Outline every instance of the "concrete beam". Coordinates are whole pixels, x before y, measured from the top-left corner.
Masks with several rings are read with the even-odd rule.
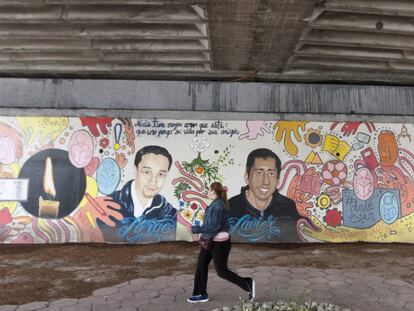
[[[48,72],[52,74],[57,72],[61,73],[74,73],[79,72],[100,73],[102,74],[114,72],[113,73],[141,72],[144,74],[153,71],[175,71],[190,72],[195,71],[200,72],[209,70],[210,66],[209,63],[191,62],[184,63],[180,62],[158,63],[153,63],[143,64],[130,62],[128,63],[100,63],[98,64],[85,61],[84,63],[80,61],[76,62],[65,63],[63,62],[57,63],[53,62],[32,62],[28,63],[8,62],[0,63],[0,73],[4,70],[25,73],[41,73]]]
[[[325,68],[329,68],[338,70],[347,70],[364,71],[368,69],[377,71],[377,75],[388,71],[388,72],[394,74],[400,72],[410,72],[414,71],[414,61],[383,61],[366,59],[346,58],[337,57],[333,58],[328,57],[323,59],[317,56],[306,57],[295,57],[294,61],[291,63],[289,68],[316,68],[323,71]]]
[[[386,33],[390,34],[393,33],[401,35],[401,34],[414,35],[414,30],[413,17],[391,16],[378,15],[355,13],[349,14],[345,14],[337,12],[333,12],[325,11],[314,21],[310,23],[310,27],[318,29],[326,29],[346,31],[356,31],[380,33]]]
[[[369,69],[380,70],[386,70],[390,69],[387,61],[382,61],[363,59],[359,59],[339,58],[341,57],[333,58],[324,58],[322,59],[317,56],[313,57],[306,57],[298,56],[290,63],[289,67],[312,67],[310,68],[326,67],[342,69],[346,69],[363,70]]]
[[[33,64],[44,62],[57,62],[57,65],[67,62],[70,62],[75,65],[78,63],[95,63],[98,67],[102,64],[108,63],[121,64],[119,63],[138,64],[144,64],[149,63],[162,65],[170,63],[175,64],[210,64],[209,53],[188,53],[182,52],[176,53],[166,52],[162,53],[160,52],[156,53],[150,52],[146,53],[140,52],[124,52],[120,51],[115,53],[111,52],[104,53],[99,51],[85,51],[76,53],[76,54],[70,51],[66,52],[61,51],[57,52],[38,51],[10,52],[0,50],[0,63],[8,62],[11,63],[25,62],[35,65]]]
[[[108,110],[100,109],[51,109],[45,108],[33,110],[21,108],[0,108],[0,116],[38,116],[59,117],[63,116],[70,117],[80,117],[84,116],[99,117],[103,116],[112,117],[120,117],[142,119],[163,119],[186,120],[257,120],[276,121],[280,120],[299,121],[330,122],[334,121],[339,122],[347,122],[345,121],[360,122],[398,123],[409,124],[414,124],[414,116],[370,115],[340,114],[320,114],[276,113],[230,112],[223,112],[205,111],[201,112],[187,111],[172,111],[150,110],[122,110],[112,109]]]
[[[213,70],[245,71],[245,77],[258,72],[281,72],[287,59],[293,52],[296,42],[307,22],[305,19],[310,15],[314,6],[315,0],[304,1],[300,0],[279,0],[269,1],[247,0],[210,0],[207,5],[208,20],[212,51]]]
[[[109,62],[118,63],[122,62],[137,63],[146,63],[150,62],[155,63],[196,63],[203,63],[210,64],[210,58],[209,53],[201,53],[203,52],[196,53],[182,52],[178,53],[168,52],[163,53],[157,52],[146,53],[128,52],[117,52],[115,53],[104,53],[102,57],[102,62]]]
[[[155,5],[171,4],[175,5],[180,4],[192,5],[197,4],[204,4],[209,0],[116,0],[116,3],[120,5],[125,4]],[[2,4],[13,5],[20,4],[27,5],[28,3],[33,5],[46,4],[62,4],[62,0],[2,0],[1,2]],[[115,0],[64,0],[64,4],[86,4],[84,3],[93,4],[113,4]]]
[[[311,30],[304,39],[300,39],[302,43],[325,45],[347,46],[356,47],[386,48],[389,49],[414,49],[414,36],[399,35],[393,34],[376,34],[360,32],[356,32],[332,30]]]
[[[315,81],[321,81],[321,83],[342,83],[345,81],[355,84],[360,84],[365,82],[366,84],[391,85],[395,85],[399,86],[403,85],[410,86],[414,85],[414,76],[412,72],[400,70],[396,71],[389,70],[385,71],[377,70],[354,70],[354,68],[348,68],[316,67],[292,67],[281,75],[278,77],[284,79],[281,81],[303,82],[304,78],[298,81],[296,77],[305,77],[305,81],[312,83]],[[259,81],[267,81],[267,79],[262,79]],[[399,80],[398,84],[394,82]],[[275,81],[274,79],[268,81]]]
[[[122,21],[126,23],[192,23],[203,22],[205,12],[201,9],[196,11],[196,6],[182,5],[166,5],[128,4],[121,5],[112,3],[111,5],[93,4],[86,3],[82,5],[68,5],[64,3],[48,5],[34,5],[30,3],[15,5],[5,5],[2,1],[0,4],[0,23],[42,23],[83,22],[105,24]]]
[[[112,5],[108,6],[102,5],[70,5],[65,7],[62,19],[71,22],[78,22],[85,21],[89,23],[106,23],[123,21],[133,23],[139,22],[140,23],[192,23],[203,22],[202,16],[191,6],[166,5],[162,6],[158,5]]]
[[[0,108],[25,108],[35,112],[37,108],[73,109],[134,110],[191,111],[262,113],[309,113],[324,114],[401,115],[414,116],[414,109],[413,105],[414,87],[397,87],[352,85],[253,83],[186,82],[105,80],[63,80],[41,79],[0,79]]]
[[[122,39],[113,38],[109,39],[93,39],[92,44],[93,49],[118,51],[121,50],[129,50],[152,51],[156,52],[163,51],[185,51],[208,51],[208,43],[202,42],[207,40],[200,39],[181,39],[171,40],[167,39],[161,40],[155,40],[145,39],[141,40],[137,39]]]
[[[410,16],[414,15],[414,6],[412,1],[408,0],[374,0],[376,1],[368,0],[325,0],[322,5],[325,9],[338,11],[341,12],[361,12],[373,14],[393,15],[406,16]]]
[[[400,60],[406,58],[407,56],[403,50],[395,50],[372,48],[363,48],[331,46],[315,45],[305,44],[297,51],[295,53],[296,56],[308,56],[320,58],[329,57],[339,57],[351,59],[362,59],[385,60]]]
[[[32,38],[22,39],[12,38],[6,39],[0,38],[0,49],[9,50],[47,50],[51,51],[62,50],[66,51],[83,50],[90,50],[92,47],[92,40],[86,39],[42,39],[38,38],[36,39]]]
[[[93,38],[109,39],[114,38],[131,39],[135,39],[139,38],[144,39],[181,39],[185,38],[190,39],[207,39],[207,34],[205,29],[201,29],[192,24],[175,24],[171,25],[167,24],[115,24],[108,28],[106,25],[83,24],[43,24],[31,23],[20,24],[0,23],[0,36],[3,38],[25,38],[29,39],[35,37],[41,39],[56,39]]]

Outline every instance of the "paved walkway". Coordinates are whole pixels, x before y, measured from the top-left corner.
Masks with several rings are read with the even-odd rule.
[[[243,276],[253,275],[256,281],[256,287],[257,291],[256,300],[262,302],[274,299],[303,299],[305,290],[310,292],[304,296],[311,300],[332,303],[355,310],[383,311],[414,310],[414,285],[399,279],[385,279],[380,276],[359,269],[348,270],[303,268],[259,267],[253,269],[243,268],[236,270]],[[237,303],[240,296],[246,297],[245,293],[236,286],[221,279],[212,271],[209,276],[208,288],[210,299],[209,303],[193,304],[186,303],[186,298],[191,294],[192,288],[193,275],[162,276],[154,279],[139,278],[113,287],[105,288],[94,291],[92,296],[80,299],[67,298],[45,302],[34,302],[29,304],[17,306],[0,306],[0,311],[30,311],[34,310],[63,311],[77,311],[81,310],[102,311],[129,311],[184,310],[211,310],[225,306],[231,307]]]

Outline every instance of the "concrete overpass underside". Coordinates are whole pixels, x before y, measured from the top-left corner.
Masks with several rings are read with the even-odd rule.
[[[0,2],[0,77],[24,77],[189,80],[252,81],[281,82],[339,82],[359,84],[368,83],[410,85],[414,80],[414,2],[408,0],[195,0],[5,0]]]

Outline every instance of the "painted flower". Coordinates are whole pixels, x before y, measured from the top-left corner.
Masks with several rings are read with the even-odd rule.
[[[100,147],[105,148],[109,145],[110,142],[108,138],[104,137],[105,138],[101,138],[99,142]]]
[[[196,203],[192,203],[190,207],[193,211],[197,210],[198,206]]]
[[[185,219],[191,221],[193,216],[193,212],[190,210],[185,210],[184,215],[183,215]]]
[[[196,173],[200,175],[204,172],[204,168],[200,166],[198,167],[197,167],[195,171],[196,171]]]
[[[210,147],[210,143],[206,137],[194,137],[190,145],[191,149],[195,152],[203,152],[209,148]]]
[[[196,220],[200,221],[201,223],[203,220],[204,213],[200,211],[200,212],[197,213]]]
[[[342,214],[335,208],[336,209],[328,210],[327,212],[325,218],[324,216],[324,220],[328,226],[336,227],[340,225],[342,221]]]

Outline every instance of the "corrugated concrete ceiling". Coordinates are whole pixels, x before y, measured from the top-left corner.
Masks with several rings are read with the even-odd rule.
[[[373,83],[411,85],[414,81],[414,1],[406,0],[191,0],[1,0],[0,5],[0,77],[33,77],[135,79],[262,81]]]

